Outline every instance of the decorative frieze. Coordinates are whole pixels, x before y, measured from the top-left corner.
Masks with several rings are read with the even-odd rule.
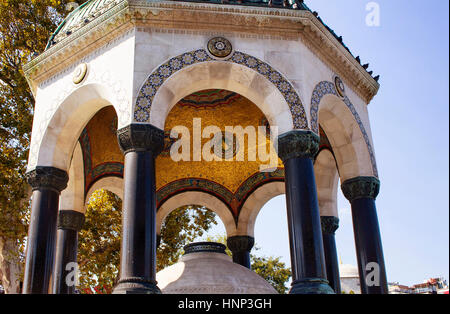
[[[125,154],[132,151],[152,151],[156,157],[163,149],[164,145],[164,131],[160,130],[160,129],[149,124],[131,124],[119,130],[118,129],[117,134],[119,145],[121,149]]]
[[[278,141],[278,155],[284,162],[292,158],[314,158],[318,151],[319,147],[320,137],[313,132],[309,131],[294,130],[286,133],[279,136]]]
[[[379,193],[380,187],[380,182],[378,178],[372,177],[357,177],[345,181],[341,186],[344,196],[351,202],[358,199],[363,198],[370,198],[375,199]]]
[[[378,91],[379,85],[355,59],[351,54],[312,13],[307,10],[289,10],[272,8],[239,6],[230,6],[218,4],[193,3],[174,1],[151,2],[147,1],[118,1],[116,5],[82,27],[78,29],[26,65],[25,72],[34,90],[39,83],[47,79],[123,33],[131,28],[140,27],[160,28],[169,30],[195,30],[210,33],[220,27],[220,33],[232,33],[237,36],[258,35],[296,40],[300,37],[305,44],[325,63],[334,71],[360,96],[368,103]],[[62,57],[65,61],[61,62]]]
[[[66,171],[56,168],[52,167],[48,167],[38,166],[33,170],[27,173],[26,176],[28,182],[31,186],[33,190],[46,189],[50,189],[55,190],[59,193],[67,187],[68,179],[68,175]]]

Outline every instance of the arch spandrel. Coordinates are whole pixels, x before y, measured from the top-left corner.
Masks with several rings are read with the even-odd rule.
[[[280,134],[295,129],[308,129],[308,123],[305,110],[295,89],[289,81],[280,73],[263,61],[241,52],[235,51],[228,60],[214,60],[204,49],[198,49],[172,58],[154,70],[144,83],[138,94],[134,110],[134,121],[138,123],[150,123],[160,128],[164,126],[166,117],[171,108],[182,98],[197,90],[214,88],[221,89],[227,89],[239,93],[253,102],[262,110],[270,122],[280,128]]]
[[[31,146],[28,167],[28,172],[38,166],[51,166],[68,171],[75,146],[84,128],[94,115],[103,108],[112,105],[119,116],[119,122],[121,119],[121,108],[118,103],[114,92],[107,86],[97,83],[90,83],[79,87],[72,92],[59,104],[50,106],[47,111],[39,116],[41,118],[35,122],[37,126],[33,126],[33,140]]]
[[[310,109],[311,123],[311,130],[319,134],[319,122],[326,132],[332,145],[338,164],[340,174],[342,180],[362,175],[378,177],[378,173],[374,151],[367,131],[355,107],[346,95],[341,96],[337,91],[334,83],[327,81],[322,81],[316,85],[312,94]]]

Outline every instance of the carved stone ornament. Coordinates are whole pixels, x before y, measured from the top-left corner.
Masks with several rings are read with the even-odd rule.
[[[163,150],[164,144],[164,131],[152,125],[148,124],[131,124],[117,131],[117,135],[120,148],[125,154],[132,151],[152,151],[155,157]]]
[[[338,94],[341,98],[345,97],[345,86],[343,82],[339,76],[335,76],[334,80],[335,88]]]
[[[85,215],[82,213],[76,211],[70,210],[60,210],[58,216],[58,224],[57,224],[59,229],[68,229],[72,230],[79,231],[82,229],[85,219]]]
[[[279,136],[278,141],[279,141],[278,148],[278,155],[284,162],[292,158],[313,158],[318,153],[319,147],[320,137],[313,132],[309,131],[294,130],[286,133]]]
[[[33,190],[44,189],[51,189],[56,191],[59,193],[67,187],[68,179],[68,175],[66,171],[57,168],[51,167],[45,167],[39,166],[26,174],[27,181],[31,186]]]
[[[357,177],[352,179],[346,180],[341,186],[344,196],[351,202],[357,199],[364,198],[371,198],[375,199],[379,193],[380,187],[380,182],[377,178],[373,177]]]
[[[227,240],[227,245],[229,249],[233,252],[236,252],[249,251],[253,248],[255,241],[253,237],[247,236],[232,236],[234,237],[229,237]]]
[[[218,58],[225,58],[229,56],[231,54],[232,50],[232,46],[230,42],[230,41],[225,38],[221,37],[216,37],[211,39],[210,39],[208,43],[208,51],[214,56]]]
[[[339,227],[339,218],[332,216],[321,216],[321,222],[322,232],[325,234],[334,234],[335,232]]]
[[[203,252],[216,253],[220,253],[225,254],[226,246],[220,243],[212,242],[198,242],[196,243],[192,243],[187,245],[183,247],[185,254],[184,252],[185,256],[187,254]]]
[[[85,79],[87,75],[88,67],[86,63],[81,63],[75,70],[73,76],[73,83],[75,84],[79,84]]]

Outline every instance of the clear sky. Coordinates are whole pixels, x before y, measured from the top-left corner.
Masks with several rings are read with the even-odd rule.
[[[381,182],[381,190],[377,200],[377,206],[387,270],[388,280],[410,285],[435,276],[449,277],[449,2],[445,0],[384,0],[376,1],[380,7],[380,27],[370,27],[366,26],[366,5],[371,1],[361,0],[310,0],[305,2],[313,10],[317,11],[322,19],[341,37],[355,56],[359,55],[363,63],[370,63],[369,69],[380,75],[381,90],[369,105],[372,132]],[[290,265],[286,215],[285,196],[278,196],[264,206],[256,222],[255,239],[261,249],[257,254],[281,256],[283,261]],[[350,208],[349,204],[339,190],[338,205],[341,225],[336,234],[338,253],[343,263],[357,265]],[[224,227],[217,227],[214,231],[221,232]]]

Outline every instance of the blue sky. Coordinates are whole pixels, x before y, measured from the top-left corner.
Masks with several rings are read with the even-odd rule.
[[[435,276],[449,277],[449,74],[449,2],[445,0],[418,1],[414,0],[388,0],[376,1],[380,7],[380,27],[366,27],[366,4],[371,1],[359,0],[310,0],[305,3],[313,10],[318,11],[322,19],[341,36],[354,55],[359,55],[363,63],[370,63],[369,69],[380,75],[381,90],[369,105],[372,133],[381,181],[381,189],[377,202],[377,206],[387,270],[388,280],[410,285]],[[256,223],[255,238],[260,250],[258,254],[281,256],[283,261],[290,265],[285,200],[283,195],[268,202],[261,211]],[[336,234],[338,253],[343,263],[356,265],[356,259],[350,206],[339,190],[338,203],[341,225]],[[219,232],[222,226],[214,229]]]

